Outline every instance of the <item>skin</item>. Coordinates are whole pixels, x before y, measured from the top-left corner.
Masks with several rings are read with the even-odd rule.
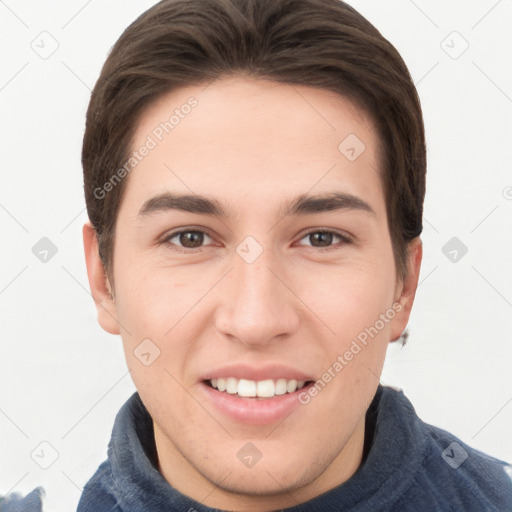
[[[199,104],[131,171],[118,214],[114,250],[112,283],[105,279],[94,230],[88,223],[83,230],[89,280],[101,326],[109,333],[121,335],[127,362],[135,385],[154,422],[159,468],[165,479],[179,491],[207,505],[227,510],[258,511],[289,507],[317,496],[349,479],[361,464],[366,412],[378,386],[388,343],[399,338],[407,324],[417,285],[422,252],[419,238],[409,244],[409,274],[403,283],[396,272],[379,169],[379,142],[371,120],[348,100],[328,91],[235,76],[205,86],[189,87],[166,94],[142,114],[132,147],[139,148],[154,129],[193,95]],[[284,420],[268,425],[248,425],[233,420],[217,410],[201,391],[201,375],[228,362],[243,362],[254,366],[270,362],[284,364],[320,379],[360,333],[396,304],[402,310],[306,405],[300,405]],[[164,192],[202,195],[219,201],[230,214],[224,218],[170,209],[140,216],[140,209],[148,199]],[[302,194],[326,195],[334,191],[354,195],[369,205],[373,211],[346,209],[284,216],[284,204]],[[355,134],[365,145],[365,151],[352,163],[337,148],[348,134]],[[160,350],[160,356],[149,366],[142,365],[133,352],[148,337]],[[247,236],[253,237],[264,250],[254,262],[248,264],[235,250]],[[186,228],[207,233],[199,250],[180,246],[180,236],[168,236]],[[248,469],[236,456],[248,440],[263,454],[257,464]],[[307,234],[324,230],[340,231],[349,241],[334,236],[323,242]]]

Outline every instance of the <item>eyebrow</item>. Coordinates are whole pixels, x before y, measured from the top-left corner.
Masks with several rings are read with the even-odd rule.
[[[216,200],[209,199],[205,197],[193,194],[182,195],[173,193],[163,193],[151,198],[144,203],[139,212],[139,217],[144,216],[163,211],[172,210],[179,210],[194,213],[222,217],[227,217],[226,213],[220,203]]]
[[[219,201],[195,194],[179,194],[167,192],[148,199],[139,210],[139,218],[155,213],[171,210],[178,210],[198,214],[213,216],[226,219],[230,216],[228,212]],[[287,201],[281,211],[283,216],[296,215],[303,215],[341,210],[348,210],[363,211],[375,215],[375,212],[369,204],[358,197],[348,193],[329,193],[315,196],[305,194],[301,195],[290,201]]]
[[[315,213],[319,213],[337,210],[356,210],[367,212],[375,215],[375,212],[369,204],[358,197],[351,194],[343,193],[331,193],[326,195],[313,196],[305,194],[300,196],[287,204],[284,211],[284,215],[303,215]]]

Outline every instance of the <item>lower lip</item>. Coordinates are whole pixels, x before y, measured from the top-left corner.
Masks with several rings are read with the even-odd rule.
[[[247,398],[225,392],[221,392],[202,382],[201,387],[207,398],[221,413],[240,423],[255,425],[266,425],[282,421],[295,410],[298,406],[302,405],[299,399],[299,395],[308,389],[310,384],[305,386],[301,389],[294,392],[275,396],[271,398]]]

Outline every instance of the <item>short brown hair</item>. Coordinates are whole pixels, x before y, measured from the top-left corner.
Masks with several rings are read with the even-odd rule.
[[[295,85],[311,86],[336,92],[352,101],[369,114],[377,129],[382,150],[381,174],[386,202],[388,222],[397,271],[403,279],[407,273],[407,243],[422,232],[422,214],[425,189],[426,155],[423,121],[419,98],[408,69],[397,51],[370,22],[342,0],[162,0],[143,14],[127,28],[111,50],[93,91],[87,114],[82,153],[85,195],[89,218],[97,233],[101,258],[110,276],[116,219],[126,180],[122,179],[105,193],[103,187],[127,161],[138,119],[147,107],[164,94],[184,86],[195,85],[236,74]]]

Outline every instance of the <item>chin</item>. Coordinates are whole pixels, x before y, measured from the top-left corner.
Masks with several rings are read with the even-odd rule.
[[[280,508],[293,505],[297,503],[293,498],[293,494],[312,483],[326,470],[329,464],[329,457],[325,456],[321,458],[312,455],[303,454],[299,461],[297,457],[278,454],[270,460],[260,460],[252,468],[246,468],[241,463],[239,468],[230,463],[228,465],[224,459],[213,473],[211,465],[206,466],[203,475],[220,489],[231,494],[250,497],[258,497],[263,498],[280,496],[290,503],[286,504],[281,504]],[[268,502],[272,505],[276,502]]]

